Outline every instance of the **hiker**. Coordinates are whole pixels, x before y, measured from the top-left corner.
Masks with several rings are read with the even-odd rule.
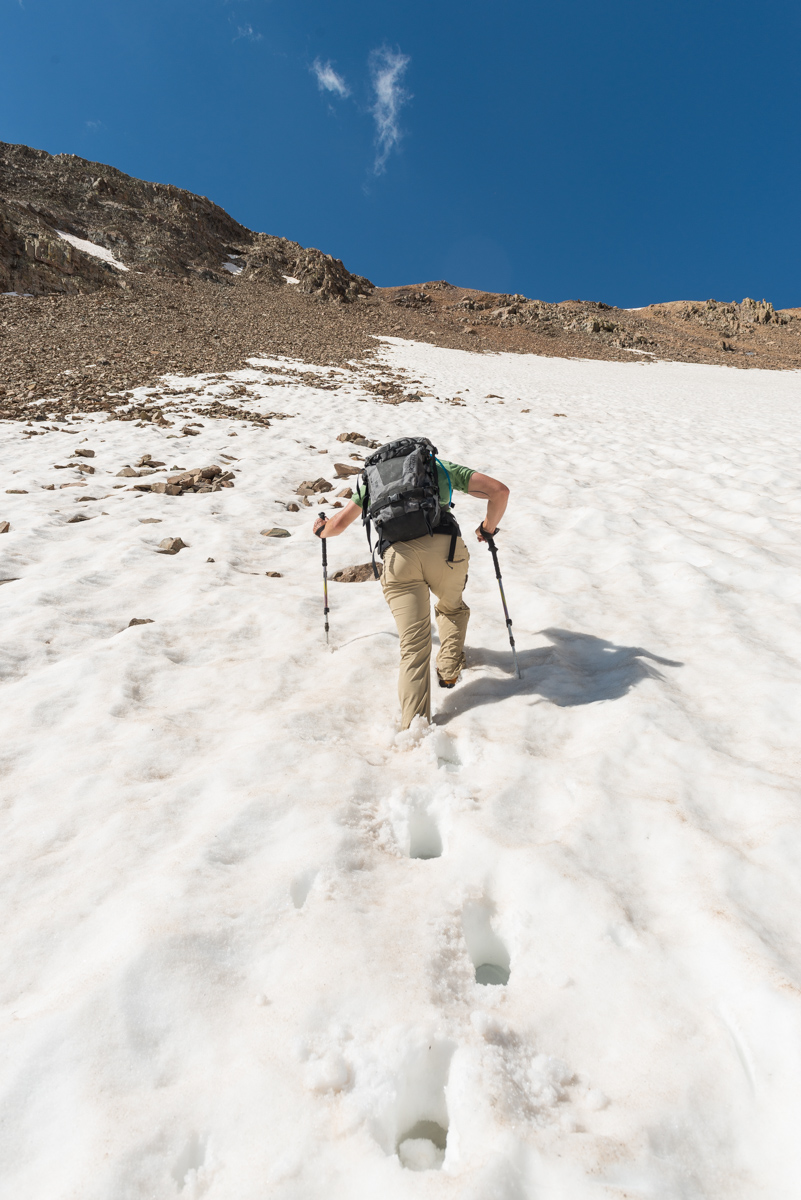
[[[430,721],[430,684],[431,629],[430,592],[436,597],[435,613],[441,643],[435,663],[440,687],[454,688],[464,665],[464,643],[470,612],[461,595],[467,581],[469,555],[451,510],[453,490],[488,500],[486,515],[476,531],[479,542],[496,533],[507,505],[509,489],[500,481],[471,469],[436,457],[436,447],[426,438],[404,438],[385,444],[365,461],[365,469],[352,500],[329,521],[318,515],[312,531],[320,538],[337,537],[362,514],[370,544],[370,520],[375,524],[378,540],[375,552],[383,557],[382,588],[398,628],[401,659],[398,688],[402,717],[402,729],[407,729],[416,715]]]

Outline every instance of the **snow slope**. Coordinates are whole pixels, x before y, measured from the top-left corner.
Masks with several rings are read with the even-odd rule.
[[[674,364],[588,362],[470,354],[387,340],[375,370],[321,371],[317,387],[293,363],[259,360],[236,377],[251,393],[226,403],[292,415],[270,426],[189,416],[197,396],[227,395],[229,379],[164,380],[169,429],[89,416],[37,437],[9,422],[1,425],[4,489],[0,555],[2,625],[0,1079],[2,1194],[46,1200],[374,1200],[576,1200],[632,1197],[788,1200],[801,1192],[801,1008],[799,747],[801,628],[799,617],[799,375]],[[471,543],[469,669],[456,690],[438,694],[435,725],[397,735],[395,628],[376,583],[331,585],[332,651],[323,643],[320,546],[310,533],[312,510],[285,511],[296,485],[352,460],[335,436],[351,429],[378,440],[425,431],[445,456],[507,480],[513,499],[498,542],[524,677],[513,680],[492,563],[484,547]],[[186,469],[235,456],[235,488],[181,497],[137,494],[115,473],[144,454]],[[393,369],[426,396],[418,404],[382,405],[364,383]],[[328,547],[331,571],[368,558],[358,525]],[[95,449],[95,476],[53,469],[80,446]],[[479,503],[459,496],[457,515],[470,531],[483,515]],[[156,553],[161,538],[180,536],[189,546],[174,557]],[[259,534],[275,524],[292,533],[282,541]],[[188,419],[203,422],[196,437],[179,433]]]

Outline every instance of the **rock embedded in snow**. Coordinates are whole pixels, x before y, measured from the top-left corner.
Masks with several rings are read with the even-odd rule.
[[[74,452],[77,456],[91,458],[95,457],[95,451],[91,449],[85,448],[77,448]]]
[[[328,482],[325,478],[321,477],[313,481],[303,481],[296,489],[296,493],[301,496],[308,496],[317,493],[325,493],[333,490],[333,485]]]
[[[6,494],[28,494],[27,490],[23,489],[6,489]]]
[[[342,433],[338,435],[336,441],[345,442],[373,449],[378,449],[382,443],[371,440],[356,432],[350,433]]]
[[[287,511],[292,512],[299,512],[299,505],[293,502],[289,502],[286,506]]]
[[[287,538],[291,536],[290,532],[288,530],[278,527],[274,527],[272,528],[260,531],[262,536],[279,538]]]
[[[78,513],[68,519],[67,523],[78,523],[92,519],[87,515],[82,513]]]
[[[269,571],[265,572],[266,577],[277,578],[283,578],[282,573],[273,571]]]
[[[234,486],[234,475],[232,471],[224,472],[220,466],[215,464],[210,466],[191,469],[168,477],[165,489],[167,494],[174,495],[191,492],[204,492],[219,491],[222,487],[229,488]],[[158,487],[158,491],[162,491],[162,487]]]
[[[330,577],[333,582],[338,582],[349,583],[356,582],[375,581],[376,577],[373,568],[372,563],[366,563],[341,569],[332,574]],[[383,564],[377,562],[376,566],[380,576],[383,569]]]
[[[145,618],[132,618],[129,622],[128,627],[142,625],[150,623],[154,623],[153,619]]]
[[[4,521],[0,521],[0,534],[6,533],[10,531],[10,524],[8,520]]]
[[[159,544],[158,552],[172,555],[177,554],[182,548],[188,548],[181,538],[167,538],[162,540]]]
[[[138,471],[130,467],[126,466],[116,473],[118,477],[123,477],[127,478],[134,477],[138,477]]]
[[[343,478],[362,474],[362,468],[354,466],[350,464],[339,463],[335,463],[334,467],[337,477]]]
[[[346,487],[338,492],[336,494],[338,498],[351,499],[353,495],[353,491],[350,487]]]

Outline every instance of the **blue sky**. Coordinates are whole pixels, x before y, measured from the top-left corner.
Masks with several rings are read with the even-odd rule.
[[[131,174],[184,187],[211,197],[246,225],[322,248],[381,286],[435,279],[547,299],[599,299],[625,307],[673,299],[767,297],[778,307],[801,304],[801,5],[796,1],[672,0],[671,4],[537,0],[405,0],[135,0],[0,0],[0,139],[110,163]]]

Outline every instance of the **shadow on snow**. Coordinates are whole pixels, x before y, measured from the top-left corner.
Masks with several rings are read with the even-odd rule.
[[[522,680],[511,677],[485,677],[471,681],[447,696],[433,723],[445,725],[454,717],[476,707],[497,702],[513,695],[538,696],[558,706],[567,707],[621,698],[643,680],[665,678],[656,666],[681,667],[682,663],[660,657],[640,647],[619,646],[596,636],[554,628],[541,631],[553,644],[548,647],[518,651]],[[476,648],[468,652],[468,667],[485,666],[512,671],[511,650],[496,651],[485,648]]]

